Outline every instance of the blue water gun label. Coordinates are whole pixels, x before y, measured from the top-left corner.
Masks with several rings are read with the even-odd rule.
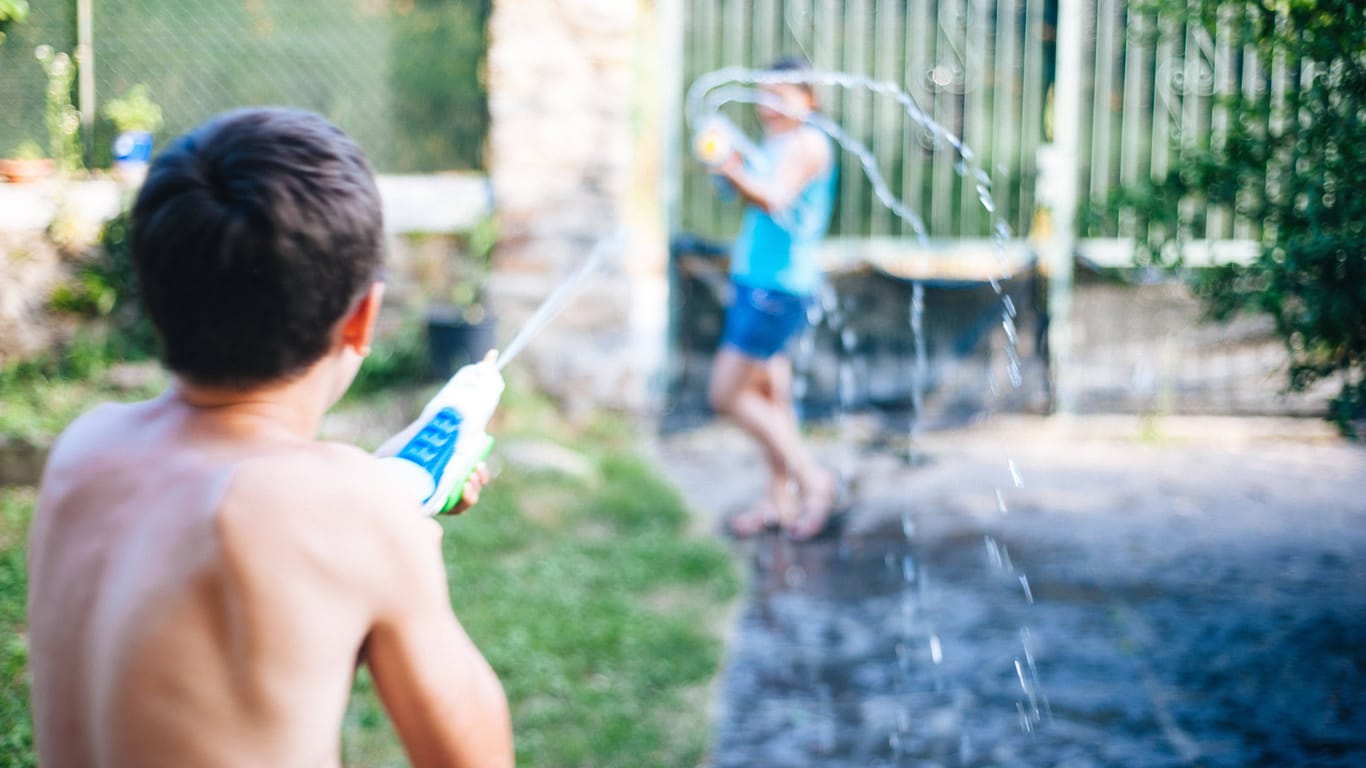
[[[455,454],[462,418],[460,414],[451,407],[447,407],[440,410],[403,448],[396,456],[420,467],[433,478],[435,488],[440,487],[440,480]],[[436,491],[422,501],[428,502]]]

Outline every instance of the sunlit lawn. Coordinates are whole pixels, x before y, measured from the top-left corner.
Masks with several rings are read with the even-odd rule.
[[[498,433],[505,444],[532,438],[573,447],[594,470],[586,477],[508,466],[501,471],[474,511],[446,522],[445,549],[454,606],[465,627],[499,673],[512,704],[519,766],[692,766],[702,761],[708,746],[708,687],[720,664],[722,620],[737,590],[736,570],[720,543],[690,531],[688,514],[677,494],[642,457],[634,426],[606,416],[572,428],[544,400],[509,395]],[[24,606],[25,594],[24,542],[36,491],[24,487],[0,489],[0,767],[33,765],[25,676]],[[404,765],[404,755],[364,671],[358,675],[343,731],[344,762],[356,766]],[[26,389],[22,430],[28,438],[81,408],[65,401],[109,397],[107,386],[53,380],[51,385]],[[378,391],[348,401],[344,408],[352,413],[394,408],[386,394]],[[61,416],[44,406],[42,389],[60,400]]]

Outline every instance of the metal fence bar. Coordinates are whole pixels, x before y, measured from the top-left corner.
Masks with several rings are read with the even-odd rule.
[[[1023,232],[1028,218],[1010,213],[1017,195],[1011,184],[1015,153],[1014,141],[1019,129],[1015,81],[1016,69],[1019,5],[1017,0],[1000,0],[996,3],[992,95],[992,104],[990,166],[987,170],[992,181],[992,192],[999,214],[1017,232]]]
[[[902,67],[898,43],[903,23],[902,5],[896,0],[878,0],[875,10],[874,24],[876,31],[874,47],[874,71],[879,79],[899,80],[898,74]],[[895,163],[902,133],[901,124],[904,118],[900,107],[890,98],[880,97],[874,100],[874,133],[871,147],[875,157],[879,158],[884,173],[889,173]],[[870,233],[876,236],[887,235],[897,228],[890,211],[880,205],[874,205],[870,225]]]
[[[1089,194],[1092,205],[1099,209],[1104,209],[1110,188],[1113,157],[1112,141],[1114,120],[1112,104],[1117,77],[1117,15],[1116,0],[1100,0],[1095,19],[1096,34],[1092,118]]]
[[[753,4],[752,28],[754,32],[752,40],[753,59],[762,66],[776,60],[781,43],[779,36],[780,8],[779,0],[759,0]]]
[[[906,42],[906,57],[903,82],[907,91],[919,99],[924,107],[924,87],[932,59],[930,53],[930,42],[933,27],[930,7],[932,0],[912,0],[909,5],[904,35]],[[910,209],[924,214],[927,148],[924,142],[925,133],[920,126],[908,125],[902,137],[903,154],[902,199]],[[910,234],[910,226],[903,221],[900,230],[903,236]]]
[[[846,0],[843,17],[844,33],[842,41],[843,53],[840,69],[851,72],[867,72],[866,44],[868,27],[867,0]],[[860,173],[845,173],[839,178],[840,196],[840,230],[846,235],[868,235],[867,221],[862,204],[866,182]],[[846,89],[842,94],[841,124],[850,135],[860,142],[867,142],[869,132],[867,116],[869,95],[861,89]]]
[[[1043,140],[1045,91],[1044,76],[1044,0],[1026,0],[1023,68],[1024,68],[1021,129],[1022,140],[1019,147],[1019,162],[1021,170],[1021,183],[1019,189],[1022,215],[1032,217],[1036,204],[1036,191],[1033,184],[1037,173],[1037,151]],[[1035,87],[1029,87],[1031,83],[1039,84]]]
[[[1207,47],[1203,28],[1198,24],[1187,23],[1185,27],[1184,48],[1182,55],[1184,70],[1180,92],[1181,106],[1178,128],[1180,152],[1179,160],[1183,162],[1194,152],[1208,146],[1208,135],[1205,117],[1204,91],[1212,77],[1208,76],[1206,64]],[[1191,221],[1196,211],[1195,201],[1186,200],[1181,203],[1182,220]],[[1198,14],[1198,3],[1202,0],[1188,0],[1188,10]]]
[[[958,98],[952,91],[959,81],[955,67],[959,64],[953,31],[946,28],[945,14],[951,3],[941,0],[935,7],[935,53],[931,79],[934,96],[932,117],[956,133],[961,130],[957,107]],[[953,232],[953,195],[955,183],[954,159],[951,148],[938,141],[934,146],[932,165],[932,191],[929,220],[931,232],[945,234]]]
[[[1165,178],[1169,166],[1170,144],[1170,127],[1173,117],[1172,69],[1176,64],[1172,32],[1173,22],[1168,15],[1158,14],[1156,18],[1157,42],[1155,50],[1155,66],[1151,132],[1152,140],[1152,150],[1150,158],[1150,173],[1153,180]]]
[[[986,92],[992,54],[987,44],[990,16],[986,10],[987,0],[967,0],[962,7],[964,34],[963,69],[964,95],[962,136],[968,145],[983,153],[979,160],[986,160],[990,144],[990,129],[991,117],[986,107],[987,103]],[[990,221],[979,200],[973,183],[961,181],[959,198],[960,220],[958,231],[959,236],[969,237],[990,226]]]
[[[1121,120],[1121,149],[1119,183],[1124,188],[1131,188],[1140,182],[1140,168],[1147,164],[1152,150],[1144,130],[1145,105],[1151,105],[1151,80],[1152,59],[1149,46],[1145,43],[1148,27],[1148,16],[1140,11],[1126,9],[1125,59],[1123,105]],[[1136,218],[1131,211],[1123,211],[1119,217],[1117,234],[1123,237],[1134,237],[1138,235]]]
[[[1242,71],[1241,76],[1242,96],[1246,103],[1254,105],[1266,90],[1264,86],[1264,72],[1256,46],[1245,41],[1242,46]],[[1237,216],[1234,221],[1234,237],[1240,239],[1249,239],[1254,237],[1258,228],[1247,217]],[[1246,193],[1242,189],[1238,193],[1241,200]]]

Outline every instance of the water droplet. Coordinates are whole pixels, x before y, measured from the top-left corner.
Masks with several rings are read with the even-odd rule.
[[[1034,604],[1034,598],[1031,591],[1027,577],[1023,574],[1019,574],[1019,580],[1027,603]]]
[[[1017,331],[1010,310],[1003,311],[1002,321],[1002,325],[1008,340],[1011,345],[1017,344]]]
[[[911,584],[915,581],[916,573],[915,564],[910,554],[906,554],[902,560],[902,570],[903,578],[906,584]]]
[[[1018,359],[1014,359],[1014,355],[1011,355],[1012,359],[1009,360],[1007,370],[1012,387],[1017,389],[1022,386],[1022,373]]]
[[[976,190],[978,195],[979,201],[987,213],[994,214],[996,210],[994,201],[987,188],[978,184]]]
[[[1003,493],[999,487],[995,490],[998,512],[1002,515],[1008,514],[1008,510]]]
[[[842,347],[846,352],[852,352],[855,348],[857,341],[857,333],[851,328],[846,328],[842,330],[840,335]]]
[[[1016,308],[1011,297],[1007,294],[1002,297],[1002,300],[1007,312],[1012,319],[1017,316]]]
[[[909,541],[913,538],[915,531],[915,524],[910,512],[903,512],[901,519],[904,537]]]
[[[1010,474],[1013,482],[1016,488],[1022,488],[1024,484],[1024,481],[1020,471],[1014,459],[1009,457],[1007,461]]]
[[[998,570],[1002,569],[1003,563],[999,547],[995,539],[990,536],[984,536],[984,542],[989,563]]]
[[[942,662],[943,655],[940,640],[937,634],[933,634],[930,638],[930,651],[932,662],[937,665]]]

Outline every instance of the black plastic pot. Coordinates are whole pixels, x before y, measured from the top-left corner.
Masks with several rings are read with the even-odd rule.
[[[495,344],[496,319],[485,314],[479,322],[471,322],[464,311],[450,306],[438,305],[429,309],[427,320],[427,350],[429,366],[433,376],[440,379],[448,378],[463,365],[480,360]]]

